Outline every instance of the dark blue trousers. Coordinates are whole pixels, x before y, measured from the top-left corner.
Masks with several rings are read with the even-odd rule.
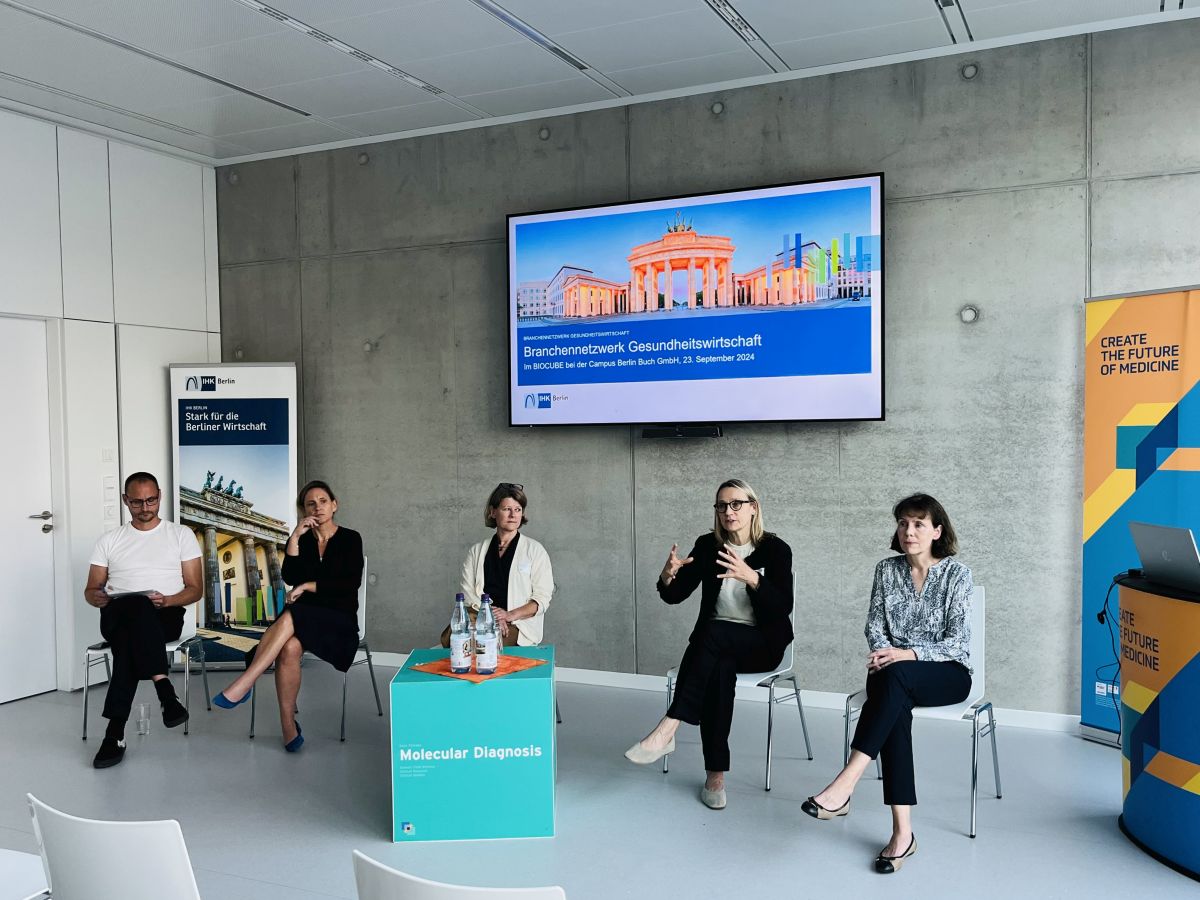
[[[916,706],[939,706],[962,702],[970,691],[971,675],[966,667],[956,662],[934,662],[917,660],[896,662],[868,675],[866,686],[867,698],[861,712],[851,747],[873,758],[881,757],[884,803],[888,805],[916,805],[916,796],[911,729],[912,725],[912,709]]]

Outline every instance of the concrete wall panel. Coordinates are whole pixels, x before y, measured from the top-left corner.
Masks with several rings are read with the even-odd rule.
[[[1200,20],[1191,19],[1126,30],[1099,33],[1093,36],[1092,73],[1092,173],[1097,176],[1173,171],[1200,168],[1200,118],[1196,114],[1196,100],[1200,76]]]
[[[293,257],[297,254],[297,233],[295,193],[296,161],[292,158],[279,158],[223,169],[216,181],[217,198],[220,215],[218,234],[220,264],[225,265]]]
[[[1092,224],[1093,296],[1146,291],[1200,284],[1200,231],[1196,227],[1196,211],[1200,206],[1200,173],[1102,182],[1093,187]]]
[[[630,107],[630,180],[632,197],[639,198],[883,171],[889,198],[1057,181],[1085,175],[1085,39],[1080,37],[862,70]],[[967,58],[981,67],[975,80],[962,80],[958,69]],[[719,99],[725,110],[716,116],[710,109]]]
[[[301,243],[307,252],[343,252],[480,240],[503,240],[506,214],[624,199],[626,188],[624,109],[614,109],[552,119],[437,135],[328,152],[326,168],[316,159],[301,171],[305,179],[311,178],[313,194],[301,202]],[[544,142],[538,134],[543,125],[551,131]],[[304,180],[301,193],[309,195],[309,181]]]

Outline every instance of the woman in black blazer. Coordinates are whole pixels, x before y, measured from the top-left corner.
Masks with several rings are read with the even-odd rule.
[[[778,665],[793,636],[791,619],[793,597],[791,549],[783,540],[763,530],[761,503],[752,488],[740,479],[721,483],[716,496],[713,531],[699,537],[687,558],[680,559],[674,544],[657,583],[659,594],[667,604],[680,604],[702,585],[700,611],[678,672],[673,703],[655,728],[624,755],[636,764],[650,764],[675,749],[674,735],[681,721],[700,726],[707,779],[700,795],[703,803],[713,809],[725,808],[724,774],[729,768],[728,735],[731,727],[737,673],[766,671]]]

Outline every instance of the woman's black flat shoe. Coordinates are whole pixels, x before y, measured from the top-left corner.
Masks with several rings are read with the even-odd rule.
[[[915,854],[917,847],[914,832],[908,848],[903,854],[896,856],[886,856],[881,852],[874,861],[874,868],[877,873],[886,874],[892,874],[899,871],[903,864],[903,861]]]
[[[848,815],[850,804],[849,797],[844,805],[835,810],[829,810],[820,805],[811,795],[802,804],[802,811],[810,816],[820,820],[829,820],[834,818]]]

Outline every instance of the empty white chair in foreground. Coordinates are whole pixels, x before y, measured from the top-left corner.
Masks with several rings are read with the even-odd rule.
[[[962,703],[937,707],[916,707],[912,710],[914,719],[923,718],[970,722],[972,727],[970,822],[969,837],[976,838],[976,825],[979,741],[981,737],[990,736],[996,797],[1002,797],[996,742],[993,704],[985,698],[985,591],[982,585],[974,585],[971,596],[971,622],[970,659],[973,670],[971,691]],[[844,763],[849,761],[852,723],[858,718],[866,698],[866,691],[862,690],[847,697],[844,720]],[[980,717],[986,711],[988,719],[987,725],[981,725]],[[881,769],[877,758],[877,773]]]
[[[566,895],[562,887],[510,888],[489,888],[461,886],[436,882],[410,875],[382,864],[355,850],[353,858],[358,900],[485,900],[492,897],[501,900],[565,900]]]
[[[180,826],[175,820],[128,822],[84,819],[56,810],[27,794],[35,832],[53,900],[201,900]]]
[[[48,896],[48,881],[43,863],[39,855],[0,848],[0,897],[4,900],[39,900]]]

